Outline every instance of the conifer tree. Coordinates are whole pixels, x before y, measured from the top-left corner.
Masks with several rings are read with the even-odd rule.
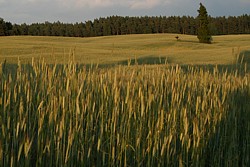
[[[5,22],[1,17],[0,20],[0,36],[5,36]]]
[[[207,11],[205,7],[202,3],[200,3],[200,7],[198,11],[199,12],[198,19],[199,22],[197,23],[199,24],[198,27],[198,36],[197,36],[199,40],[200,43],[211,43],[212,39],[209,29],[209,24]]]

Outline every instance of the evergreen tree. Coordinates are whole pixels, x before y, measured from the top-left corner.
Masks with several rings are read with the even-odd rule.
[[[210,34],[209,28],[209,24],[207,11],[205,7],[202,3],[200,3],[200,7],[198,11],[199,12],[198,19],[199,23],[198,28],[198,36],[197,36],[199,40],[200,43],[211,43],[212,38]]]
[[[155,16],[151,17],[147,16],[139,17],[132,17],[112,16],[104,18],[95,19],[94,21],[88,21],[84,23],[62,23],[58,21],[53,23],[47,21],[43,23],[34,23],[30,25],[24,24],[19,25],[15,24],[13,26],[10,22],[6,22],[0,17],[0,36],[17,35],[21,35],[58,36],[86,37],[111,35],[132,34],[162,33],[175,33],[180,34],[182,33],[192,35],[197,35],[201,42],[207,43],[211,43],[211,35],[241,34],[250,34],[250,15],[245,14],[241,16],[217,17],[213,18],[208,16],[205,7],[201,4],[199,11],[199,16],[195,18],[188,16],[169,16],[171,17],[161,16],[159,17]]]
[[[5,36],[6,26],[5,22],[1,17],[0,19],[0,36]]]

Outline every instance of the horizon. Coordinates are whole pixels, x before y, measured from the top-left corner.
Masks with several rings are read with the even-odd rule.
[[[213,0],[206,2],[203,0],[193,3],[192,0],[131,0],[127,1],[123,0],[94,0],[90,1],[84,0],[30,0],[0,0],[0,17],[6,21],[15,24],[19,24],[26,23],[26,24],[50,22],[55,22],[59,21],[63,23],[70,23],[83,22],[100,18],[104,18],[112,16],[133,17],[156,16],[189,16],[196,17],[198,14],[199,2],[203,3],[211,17],[227,16],[239,16],[250,13],[250,0],[227,0],[227,2],[220,0]]]

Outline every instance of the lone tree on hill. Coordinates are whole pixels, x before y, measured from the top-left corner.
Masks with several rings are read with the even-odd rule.
[[[205,7],[202,3],[200,3],[200,7],[198,11],[199,12],[198,19],[199,23],[198,32],[198,36],[197,36],[199,40],[200,43],[211,43],[212,39],[209,29],[208,24],[209,24],[207,11]]]

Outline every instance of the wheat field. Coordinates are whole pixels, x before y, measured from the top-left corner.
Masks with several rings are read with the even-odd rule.
[[[6,62],[1,64],[0,83],[0,166],[242,166],[248,167],[250,163],[249,155],[250,151],[250,114],[249,110],[250,106],[250,78],[249,73],[236,70],[232,72],[220,72],[217,66],[210,70],[192,66],[182,67],[178,65],[170,65],[166,64],[161,66],[148,65],[134,66],[118,66],[110,68],[99,68],[94,66],[90,69],[72,62],[64,64],[48,64],[44,61],[37,62],[33,60],[30,64],[22,65],[20,60],[11,73]]]
[[[199,44],[196,36],[184,35],[177,35],[181,38],[177,42],[175,38],[176,34],[146,34],[142,35],[133,35],[113,36],[89,38],[48,37],[22,36],[0,37],[0,60],[2,63],[5,59],[8,63],[17,63],[18,58],[24,63],[31,62],[33,56],[35,60],[44,59],[46,63],[52,64],[55,63],[67,63],[69,60],[69,53],[74,53],[76,62],[83,64],[115,64],[126,61],[129,59],[140,59],[144,58],[157,59],[162,58],[167,59],[168,63],[179,64],[232,64],[235,58],[235,56],[243,52],[247,53],[246,56],[250,57],[250,35],[237,35],[215,36],[213,38],[213,44],[209,45],[205,44]]]
[[[213,44],[200,44],[195,36],[181,35],[178,42],[175,38],[176,34],[153,34],[149,35],[134,35],[87,38],[43,37],[20,36],[16,37],[0,37],[0,166],[168,166],[185,167],[192,166],[230,166],[248,167],[250,163],[250,88],[249,61],[250,35],[242,35],[220,36],[213,37]]]

